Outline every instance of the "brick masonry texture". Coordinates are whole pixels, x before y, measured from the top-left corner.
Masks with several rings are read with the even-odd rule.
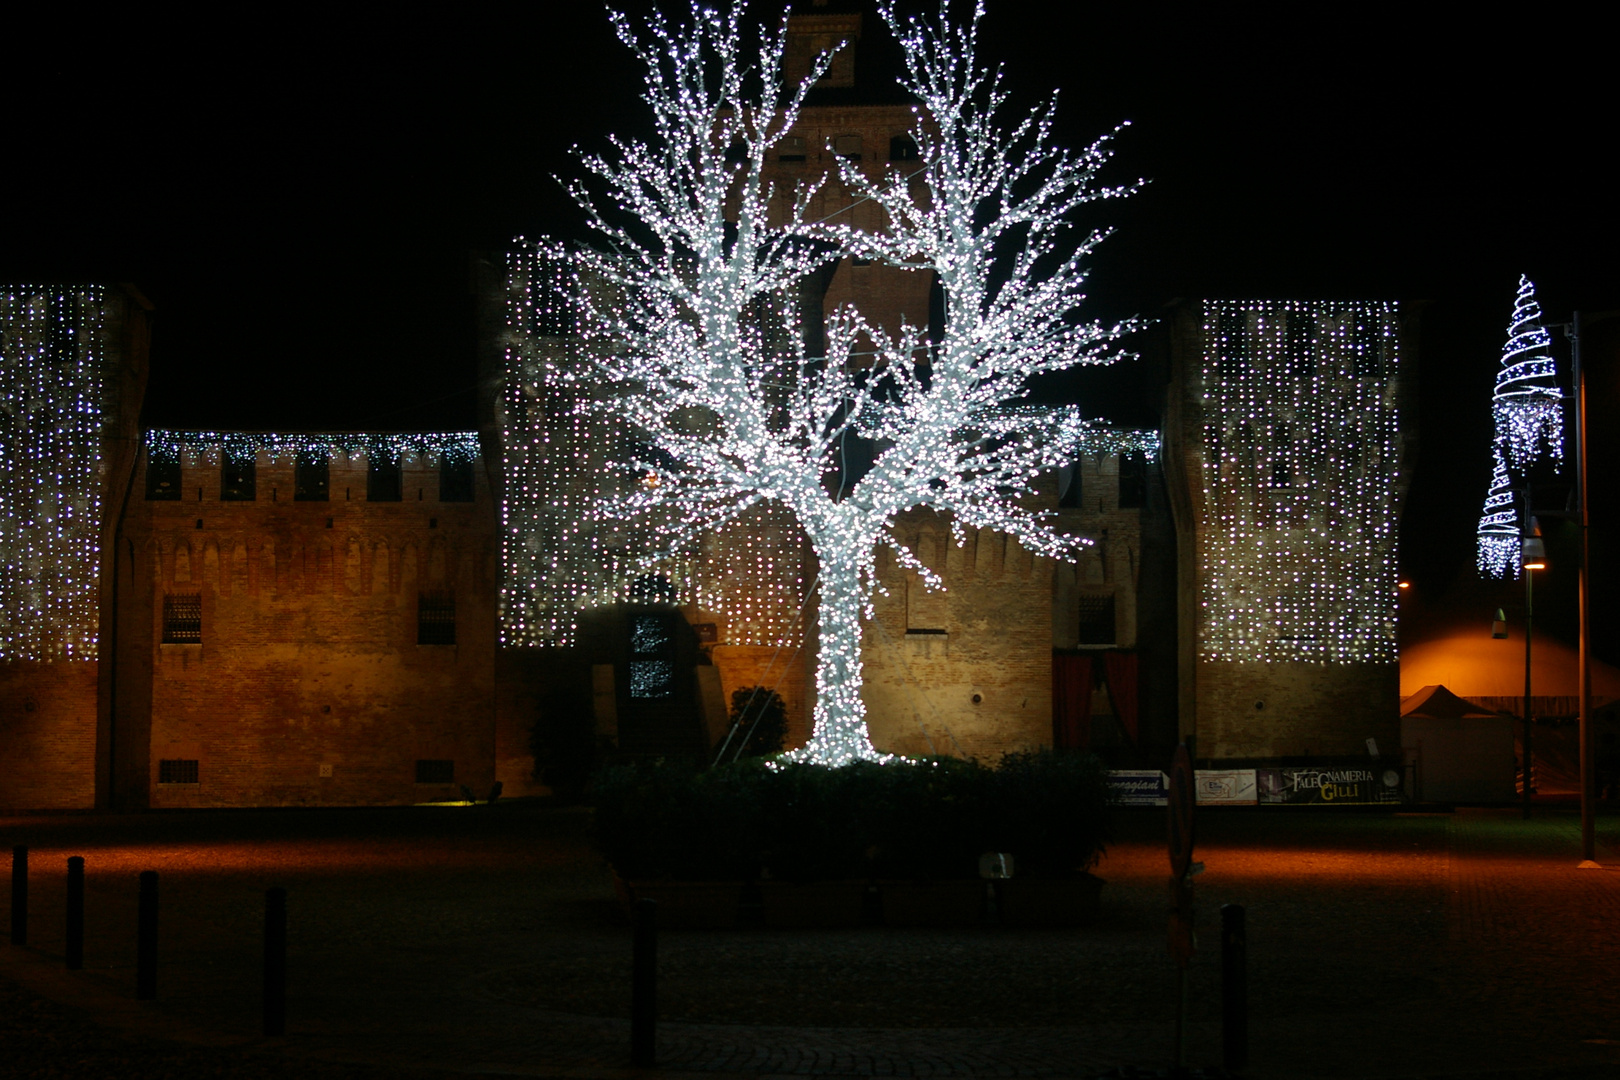
[[[111,650],[116,593],[113,584],[114,536],[140,443],[139,415],[149,371],[149,303],[130,285],[106,289],[97,346],[105,358],[103,373],[100,502],[101,552],[97,659],[53,662],[0,660],[0,807],[51,809],[86,809],[96,804],[99,777],[106,777],[112,745]]]
[[[416,802],[459,797],[461,784],[484,796],[496,778],[493,611],[496,557],[490,496],[480,476],[473,502],[439,502],[437,468],[408,454],[399,502],[367,502],[365,461],[333,457],[328,501],[293,501],[293,463],[260,454],[255,501],[220,501],[218,452],[187,453],[180,501],[132,501],[121,544],[120,654],[139,674],[121,681],[117,702],[120,727],[150,730],[145,747],[132,737],[119,755],[121,796],[154,806],[339,805]],[[425,592],[452,594],[455,607],[455,644],[418,645],[418,599]],[[197,644],[163,644],[164,596],[199,596],[203,639]],[[198,783],[161,783],[161,760],[197,760]],[[418,759],[453,761],[453,783],[417,784]]]

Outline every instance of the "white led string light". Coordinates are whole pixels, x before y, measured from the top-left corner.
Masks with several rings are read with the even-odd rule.
[[[1556,365],[1549,351],[1550,337],[1540,323],[1541,311],[1531,282],[1521,274],[1512,317],[1493,393],[1494,438],[1492,446],[1493,474],[1478,530],[1477,566],[1483,575],[1497,578],[1518,577],[1521,568],[1519,510],[1514,497],[1515,480],[1523,481],[1536,461],[1545,456],[1559,467],[1563,456],[1563,395],[1556,383]]]
[[[254,461],[262,452],[272,461],[294,461],[300,456],[358,459],[378,457],[395,461],[405,455],[426,455],[434,465],[442,458],[462,462],[475,461],[480,453],[477,432],[423,433],[367,433],[363,432],[295,433],[153,429],[146,432],[146,450],[150,460],[169,463],[178,461],[185,450],[210,450],[219,447],[231,461]]]
[[[1041,556],[1070,557],[1089,540],[1054,532],[1056,513],[1031,510],[1036,478],[1119,436],[1084,423],[1076,409],[1020,409],[1030,376],[1113,359],[1109,344],[1136,324],[1105,327],[1073,318],[1083,294],[1081,261],[1101,235],[1072,237],[1070,218],[1080,204],[1126,192],[1096,185],[1107,144],[1072,153],[1056,145],[1045,106],[1006,130],[997,121],[1006,93],[975,55],[980,6],[965,26],[902,21],[883,6],[909,63],[902,86],[919,100],[918,160],[905,177],[842,163],[843,190],[876,204],[890,231],[865,234],[810,215],[819,180],[780,200],[768,179],[770,154],[792,128],[827,55],[797,87],[780,84],[786,25],[765,33],[757,56],[745,54],[739,15],[694,7],[685,27],[654,15],[641,39],[625,17],[613,16],[620,38],[645,62],[657,136],[650,143],[616,140],[612,156],[582,159],[605,193],[600,201],[581,185],[574,192],[605,241],[603,250],[521,252],[509,268],[508,410],[532,418],[535,401],[554,396],[545,421],[522,423],[507,456],[505,639],[561,638],[569,604],[613,594],[618,556],[694,567],[673,584],[678,595],[722,606],[732,598],[705,591],[703,564],[750,568],[775,541],[756,537],[750,515],[768,513],[800,530],[817,558],[819,606],[817,693],[811,742],[794,757],[823,764],[888,759],[870,745],[861,696],[861,618],[870,617],[877,545],[890,545],[904,566],[917,561],[891,531],[899,514],[926,507],[947,513],[960,543],[967,529],[996,528]],[[938,278],[947,300],[940,341],[916,325],[873,327],[850,307],[827,314],[825,357],[807,356],[790,298],[801,280],[849,255]],[[576,347],[521,332],[547,311],[546,287],[571,298]],[[579,544],[563,544],[565,522],[546,519],[561,490],[594,490],[594,512],[564,499]],[[867,440],[875,458],[864,476],[842,475],[849,439]],[[587,561],[582,578],[547,582],[571,557]],[[730,536],[741,538],[733,556],[703,559]],[[744,85],[764,72],[764,109]],[[630,452],[612,450],[622,432]]]
[[[1394,388],[1399,369],[1398,305],[1388,302],[1208,302],[1204,306],[1202,510],[1199,543],[1201,590],[1200,656],[1207,661],[1392,662],[1396,660],[1398,420]]]
[[[102,468],[101,442],[104,419],[104,328],[106,292],[103,286],[12,286],[0,286],[0,659],[33,661],[92,660],[97,656]]]
[[[504,435],[502,529],[503,561],[500,630],[503,645],[568,647],[576,643],[579,613],[596,606],[643,598],[650,577],[669,590],[659,597],[726,617],[728,644],[777,645],[794,644],[803,636],[797,614],[805,599],[803,540],[791,518],[767,505],[751,508],[738,521],[669,552],[667,531],[653,525],[651,515],[621,515],[610,511],[614,496],[649,481],[649,466],[637,464],[637,448],[645,445],[606,391],[596,368],[584,358],[578,323],[579,265],[562,247],[523,242],[507,256],[506,380],[501,424]]]

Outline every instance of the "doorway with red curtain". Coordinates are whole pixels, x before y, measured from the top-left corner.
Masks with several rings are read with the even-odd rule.
[[[1093,659],[1091,654],[1053,653],[1053,747],[1060,752],[1089,749]]]
[[[1133,652],[1111,651],[1103,654],[1104,676],[1114,711],[1128,742],[1132,748],[1140,748],[1139,732],[1138,655]]]

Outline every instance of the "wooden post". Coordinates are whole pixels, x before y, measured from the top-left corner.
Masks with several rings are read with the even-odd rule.
[[[1223,1024],[1223,1066],[1229,1070],[1240,1070],[1246,1066],[1248,1055],[1248,1012],[1246,974],[1246,913],[1243,905],[1227,904],[1222,906],[1222,1002]]]
[[[639,1067],[652,1067],[656,1062],[656,954],[657,950],[656,901],[644,897],[636,901],[634,911],[631,1047],[633,1064]]]
[[[66,919],[66,967],[70,970],[81,970],[83,965],[84,905],[84,857],[75,856],[68,859]]]
[[[284,888],[274,887],[267,890],[264,927],[263,1002],[263,1033],[267,1036],[280,1036],[285,1034],[286,945],[286,893]]]
[[[145,871],[140,874],[139,885],[137,940],[137,998],[149,1000],[156,999],[158,931],[158,874],[154,871]]]
[[[11,888],[11,943],[15,946],[25,946],[27,942],[28,877],[28,850],[26,846],[18,845],[13,850]]]

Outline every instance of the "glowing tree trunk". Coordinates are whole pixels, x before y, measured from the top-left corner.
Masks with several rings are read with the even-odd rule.
[[[795,759],[825,763],[840,763],[857,759],[884,760],[870,741],[862,692],[863,683],[861,657],[862,616],[869,603],[861,557],[845,543],[814,544],[820,563],[818,582],[818,614],[819,648],[812,736],[808,744],[792,755]]]

